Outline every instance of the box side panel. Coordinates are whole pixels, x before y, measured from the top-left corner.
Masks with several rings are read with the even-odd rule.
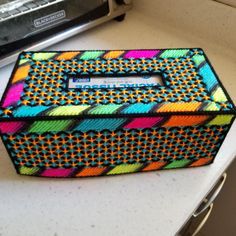
[[[177,116],[167,117],[142,117],[130,119],[96,119],[72,120],[36,121],[32,123],[13,122],[1,123],[1,127],[2,138],[7,149],[17,170],[20,174],[53,177],[76,177],[106,175],[119,174],[162,169],[168,169],[186,167],[192,167],[204,165],[211,163],[216,155],[230,127],[233,117],[228,115],[212,117],[199,116],[189,117]],[[180,124],[181,119],[183,123]]]

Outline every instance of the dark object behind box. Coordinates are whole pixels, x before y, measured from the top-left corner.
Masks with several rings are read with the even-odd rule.
[[[234,105],[222,86],[204,53],[201,49],[155,49],[153,50],[121,50],[107,51],[103,50],[62,52],[25,52],[20,55],[9,83],[1,102],[1,119],[0,126],[1,136],[18,173],[28,175],[55,177],[76,177],[118,174],[152,170],[202,166],[211,163],[216,155],[233,121],[235,112]]]

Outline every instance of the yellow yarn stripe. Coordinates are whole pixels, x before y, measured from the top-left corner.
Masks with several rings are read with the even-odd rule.
[[[168,103],[164,104],[159,108],[156,110],[159,112],[170,112],[187,111],[194,111],[198,110],[198,109],[201,105],[203,103],[199,102],[193,102],[189,103]]]
[[[220,102],[224,102],[228,100],[227,99],[222,89],[223,88],[218,87],[216,91],[213,93],[213,97],[214,101]]]
[[[53,109],[47,113],[47,115],[52,116],[58,116],[62,115],[60,116],[72,115],[76,115],[80,114],[85,110],[91,106],[86,105],[82,106],[70,105],[72,106],[61,106]]]
[[[31,175],[32,175],[39,171],[39,168],[35,167],[31,168],[27,167],[20,167],[19,170],[20,174]]]
[[[104,55],[104,57],[105,59],[116,58],[123,54],[125,52],[123,51],[111,51],[107,53]]]
[[[64,52],[57,56],[56,59],[57,60],[68,60],[72,59],[76,56],[80,54],[80,52],[78,51],[76,52]]]
[[[223,125],[230,124],[232,119],[234,116],[232,115],[217,115],[214,119],[210,121],[207,125]]]
[[[30,60],[28,59],[22,59],[19,61],[19,65],[21,65],[27,62],[28,61]]]
[[[38,52],[40,53],[34,53],[32,59],[35,60],[47,60],[53,57],[58,53],[55,52],[51,53],[47,52],[49,53],[42,53]]]
[[[196,66],[199,66],[204,60],[205,62],[205,57],[202,55],[194,55],[192,58],[195,63]]]
[[[214,102],[210,102],[209,105],[206,106],[204,110],[209,111],[217,111],[221,109],[215,104],[217,103]]]
[[[136,163],[138,164],[123,164],[116,167],[107,173],[107,175],[119,174],[126,173],[131,173],[136,171],[143,166],[141,165],[143,164]]]
[[[13,78],[12,83],[15,83],[20,81],[26,78],[28,75],[30,69],[30,65],[28,64],[23,66],[22,66],[17,69],[15,73]]]

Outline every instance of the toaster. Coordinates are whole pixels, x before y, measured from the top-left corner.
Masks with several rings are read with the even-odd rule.
[[[78,33],[112,19],[120,21],[124,19],[126,11],[132,7],[132,1],[128,0],[44,0],[0,0],[0,67],[12,62],[15,61],[20,51],[25,50],[39,50],[61,41]]]

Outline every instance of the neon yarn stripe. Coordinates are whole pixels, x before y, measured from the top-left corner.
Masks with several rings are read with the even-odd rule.
[[[99,131],[107,129],[110,130],[115,130],[122,126],[123,124],[127,122],[127,119],[125,118],[113,118],[109,119],[88,119],[81,121],[81,123],[73,129],[78,130],[84,132],[91,130],[95,130]]]
[[[214,159],[212,158],[202,158],[194,162],[189,166],[191,167],[195,167],[205,165],[209,163]]]
[[[37,52],[33,54],[32,59],[36,61],[47,60],[51,59],[56,55],[58,54],[55,52],[44,52],[46,53],[42,52],[43,53],[39,52]]]
[[[181,102],[183,103],[175,103],[173,107],[173,104],[163,104],[156,110],[159,112],[168,112],[166,111],[171,112],[183,111],[187,110],[190,111],[194,111],[199,110],[199,109],[201,105],[201,103],[199,102],[185,103]]]
[[[4,98],[4,102],[2,106],[3,108],[4,106],[4,108],[12,105],[18,102],[20,98],[23,91],[24,84],[23,83],[19,83],[14,85],[9,89],[9,91],[7,93],[5,100]]]
[[[142,164],[132,164],[128,165],[124,164],[125,165],[120,165],[114,168],[110,171],[107,174],[107,175],[120,174],[128,173],[137,171],[138,169],[142,167]]]
[[[149,103],[151,104],[132,104],[128,106],[125,106],[125,108],[121,110],[121,113],[124,114],[128,114],[137,113],[135,114],[142,113],[147,113],[151,111],[155,105],[154,103]]]
[[[19,65],[21,65],[26,63],[30,60],[28,59],[22,59],[19,61]]]
[[[15,111],[15,115],[18,117],[30,117],[37,116],[37,115],[42,113],[49,109],[47,106],[39,106],[33,107],[27,106],[25,107],[20,107]]]
[[[167,162],[161,161],[157,162],[154,162],[149,164],[141,170],[144,171],[158,170],[161,169],[163,166],[167,164]]]
[[[61,116],[74,115],[78,115],[82,113],[84,111],[90,107],[91,106],[85,106],[87,105],[81,106],[76,106],[70,105],[72,106],[62,106],[54,108],[46,113],[50,116]]]
[[[160,57],[163,58],[175,57],[176,58],[186,56],[186,54],[190,51],[186,49],[184,50],[166,50],[160,54]]]
[[[151,58],[157,55],[160,51],[161,50],[134,50],[127,52],[124,56],[124,58]]]
[[[217,81],[216,78],[209,65],[207,64],[204,65],[204,66],[200,68],[199,73],[202,77],[204,82],[209,90],[213,90],[212,89],[215,85],[216,83],[217,85]]]
[[[218,102],[223,102],[227,101],[227,99],[222,89],[223,88],[218,87],[213,93],[213,95],[212,95],[215,101]]]
[[[217,116],[208,123],[208,125],[219,125],[230,124],[234,116],[232,115],[219,115]]]
[[[135,129],[146,128],[150,128],[156,125],[163,120],[163,117],[144,117],[140,118],[136,118],[131,121],[131,122],[124,126],[124,129]]]
[[[72,59],[76,57],[81,53],[79,52],[65,52],[63,53],[58,55],[55,59],[58,60],[68,60]]]
[[[22,121],[14,121],[16,122],[12,121],[11,122],[7,121],[9,122],[1,122],[0,125],[0,133],[10,133],[10,134],[18,132],[22,127],[25,127],[26,123]]]
[[[105,167],[94,167],[90,168],[85,168],[81,170],[83,171],[81,171],[75,176],[80,177],[93,176],[97,176],[102,174],[102,173],[106,171],[107,168]]]
[[[20,174],[27,175],[33,175],[37,173],[37,172],[41,169],[36,167],[32,168],[24,167],[20,167],[19,170]]]
[[[88,51],[86,52],[85,52],[81,55],[80,59],[83,60],[88,60],[95,59],[99,57],[106,52],[104,51]]]
[[[107,52],[104,56],[105,59],[109,59],[116,58],[120,57],[125,51],[111,51]]]
[[[115,105],[104,105],[100,107],[96,107],[88,111],[88,114],[111,114],[115,113],[118,109],[122,107],[122,105],[117,105],[113,104]]]
[[[192,58],[196,65],[197,66],[198,66],[205,61],[205,59],[203,55],[194,55]]]
[[[41,175],[41,176],[48,177],[55,177],[53,176],[60,177],[69,177],[67,176],[73,173],[74,169],[64,169],[60,168],[62,169],[48,169],[44,171]]]
[[[30,69],[30,65],[27,65],[20,67],[17,69],[12,81],[12,83],[16,83],[20,81],[21,80],[25,79],[28,75]]]
[[[216,104],[215,102],[211,102],[206,105],[204,110],[207,111],[219,111],[220,109],[220,108],[219,104]]]
[[[68,127],[74,122],[70,120],[52,120],[50,121],[35,121],[29,128],[29,132],[39,132],[41,133],[49,131],[60,131],[68,129]]]
[[[179,168],[187,166],[191,161],[192,160],[184,159],[182,160],[176,160],[165,166],[164,169],[166,169]]]
[[[183,116],[179,115],[181,116],[171,116],[170,118],[163,126],[188,126],[198,125],[204,123],[209,119],[209,116],[203,116],[205,115],[199,116],[190,116],[192,115],[187,116]]]

